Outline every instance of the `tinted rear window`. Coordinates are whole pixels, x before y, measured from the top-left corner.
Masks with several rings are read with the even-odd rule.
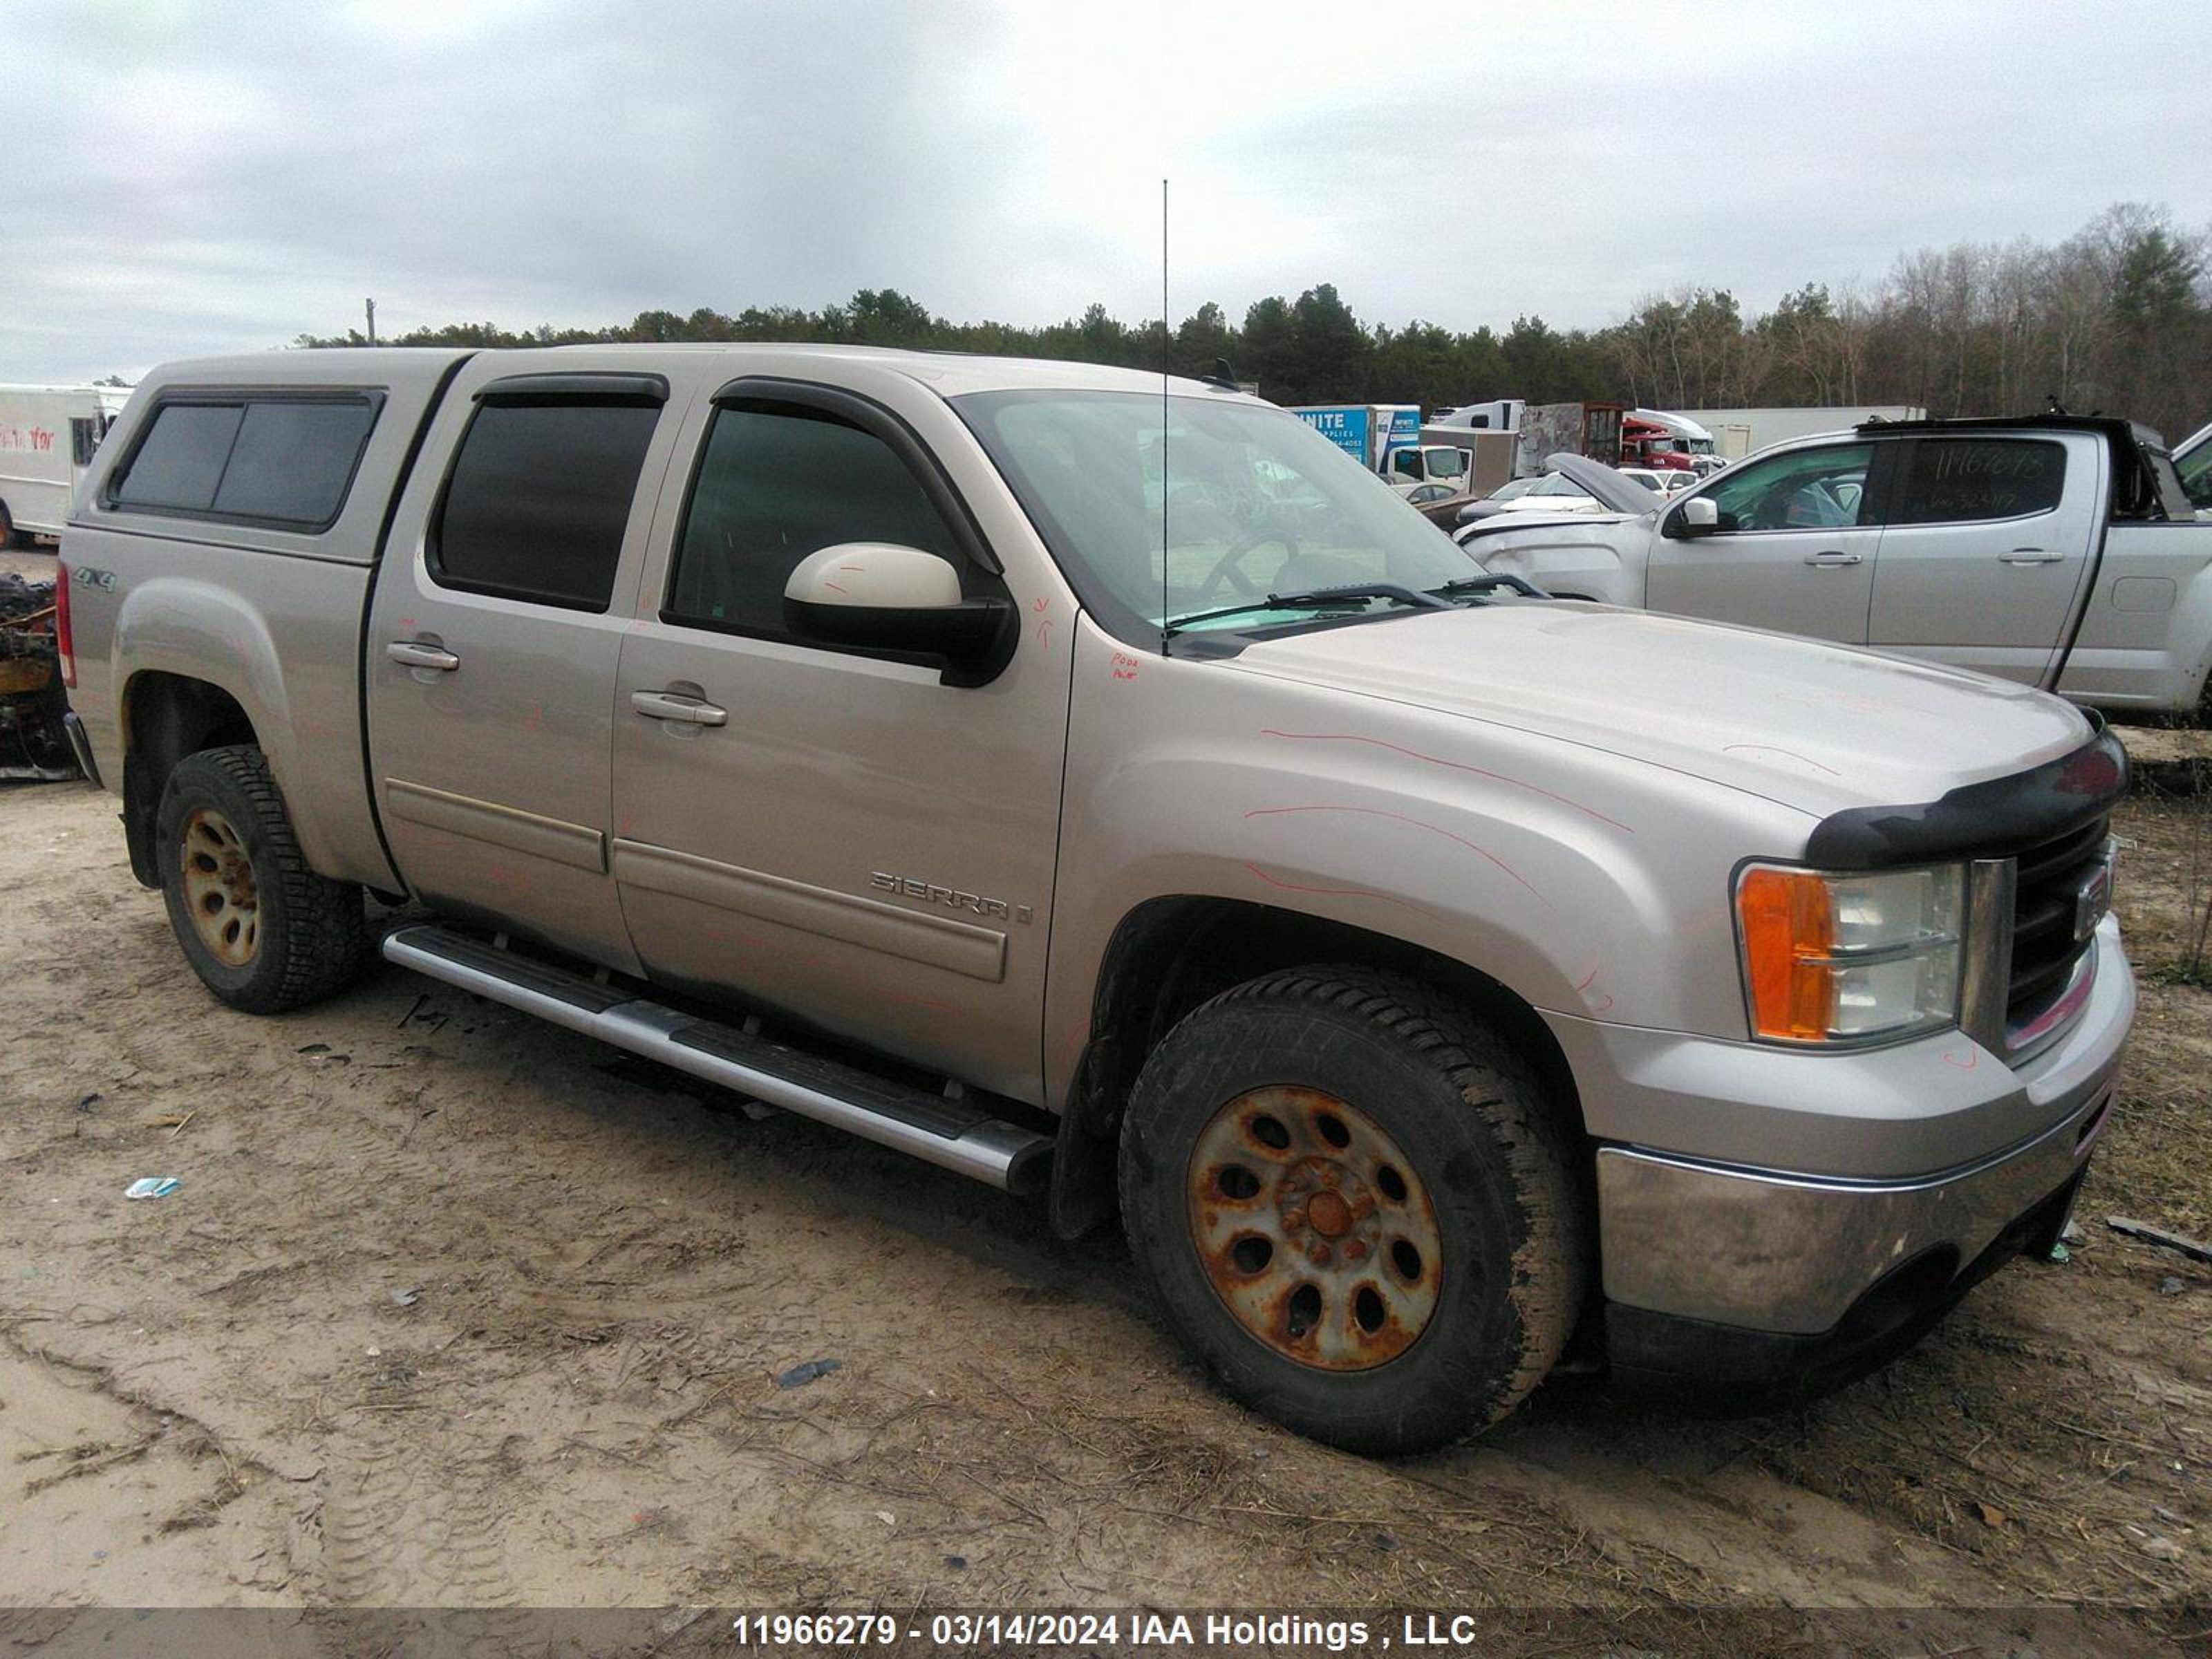
[[[116,502],[126,506],[204,512],[210,509],[244,412],[243,405],[165,404],[155,410],[150,428],[112,494]]]
[[[1891,521],[1900,525],[1989,520],[2043,513],[2057,507],[2063,492],[2067,454],[2063,446],[2051,441],[2007,439],[1922,439],[1915,445],[1905,483]]]
[[[366,403],[295,403],[254,402],[247,406],[213,505],[216,514],[304,524],[325,524],[337,515],[375,414]]]
[[[320,529],[337,517],[377,413],[376,403],[364,397],[308,400],[266,398],[167,403],[155,408],[144,436],[110,493],[115,506],[181,513],[221,520]]]
[[[441,507],[430,559],[432,573],[445,586],[570,608],[604,611],[608,605],[623,535],[645,454],[660,412],[657,405],[563,400],[536,404],[488,404],[479,409],[468,428]]]

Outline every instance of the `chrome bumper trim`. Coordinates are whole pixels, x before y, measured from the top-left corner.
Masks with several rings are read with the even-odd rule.
[[[1608,1299],[1631,1306],[1759,1331],[1816,1335],[1835,1328],[1861,1294],[1892,1269],[1942,1245],[1954,1248],[1959,1267],[1971,1262],[2010,1224],[2073,1177],[2086,1164],[2106,1124],[2116,1080],[2105,1068],[2077,1087],[2057,1123],[2031,1141],[1962,1170],[1905,1181],[1845,1180],[1747,1170],[1625,1146],[1601,1147],[1597,1158],[1604,1290]]]

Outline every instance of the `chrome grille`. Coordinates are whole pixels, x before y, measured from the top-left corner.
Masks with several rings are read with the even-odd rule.
[[[2076,937],[2076,921],[2082,894],[2108,858],[2109,817],[2101,817],[2087,825],[2020,854],[2016,862],[2010,972],[2007,992],[2007,1024],[2015,1029],[2033,1022],[2055,996],[2065,991],[2076,964],[2090,948],[2090,937]]]

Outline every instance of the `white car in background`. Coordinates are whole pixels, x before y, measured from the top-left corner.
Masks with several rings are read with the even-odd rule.
[[[1698,481],[1698,475],[1687,469],[1664,469],[1635,466],[1615,468],[1622,476],[1641,484],[1663,497],[1670,495],[1688,488]]]
[[[1576,483],[1556,471],[1540,476],[1512,480],[1492,492],[1488,497],[1462,508],[1461,523],[1472,523],[1502,514],[1523,513],[1584,514],[1607,511],[1607,505]]]

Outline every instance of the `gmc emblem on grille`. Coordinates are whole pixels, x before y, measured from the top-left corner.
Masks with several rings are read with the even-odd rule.
[[[2087,941],[2112,906],[2112,860],[2108,848],[2094,868],[2076,887],[2072,936],[2076,943]]]

